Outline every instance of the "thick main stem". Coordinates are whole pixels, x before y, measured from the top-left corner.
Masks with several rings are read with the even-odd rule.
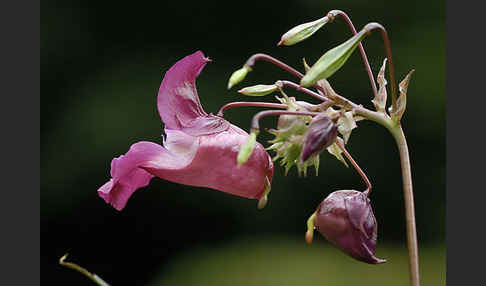
[[[399,150],[402,174],[405,207],[406,221],[407,240],[409,255],[409,264],[411,284],[413,286],[420,286],[419,271],[418,242],[417,242],[415,218],[414,201],[412,183],[411,170],[408,147],[404,133],[400,125],[396,125],[389,129],[396,141]]]
[[[407,243],[409,254],[410,281],[412,286],[420,286],[419,273],[418,243],[417,240],[413,193],[410,160],[408,148],[405,136],[400,124],[397,125],[390,117],[383,113],[372,111],[365,108],[360,105],[357,105],[351,101],[335,93],[334,99],[347,108],[354,110],[355,114],[361,116],[378,123],[388,129],[396,141],[399,152],[401,165],[406,221]]]

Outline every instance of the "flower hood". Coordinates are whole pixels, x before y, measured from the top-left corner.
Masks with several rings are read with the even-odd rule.
[[[99,196],[118,210],[123,209],[131,195],[138,189],[147,186],[154,176],[173,182],[193,186],[206,187],[243,197],[259,199],[264,195],[266,189],[270,187],[273,175],[273,164],[270,157],[261,144],[257,143],[254,152],[245,164],[237,166],[237,156],[240,146],[248,139],[248,133],[220,117],[205,112],[202,107],[196,89],[195,80],[204,67],[210,60],[204,56],[200,50],[179,61],[167,71],[160,87],[157,100],[158,111],[165,125],[165,138],[162,145],[144,141],[133,144],[127,153],[111,160],[111,179],[98,189]]]

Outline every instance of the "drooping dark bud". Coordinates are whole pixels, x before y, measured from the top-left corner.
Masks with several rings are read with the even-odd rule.
[[[338,131],[337,125],[326,115],[320,114],[313,118],[303,140],[303,150],[301,156],[301,161],[304,162],[314,155],[317,155],[323,151],[333,143],[336,139]]]
[[[378,264],[386,262],[386,260],[377,258],[375,255],[377,240],[377,223],[375,218],[366,192],[361,192],[354,190],[340,190],[332,193],[325,198],[318,207],[316,212],[315,225],[318,231],[329,241],[344,252],[357,260],[372,264]]]

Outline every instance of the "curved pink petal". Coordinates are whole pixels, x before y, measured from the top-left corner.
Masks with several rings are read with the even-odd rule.
[[[124,208],[130,196],[138,189],[147,186],[154,175],[141,168],[142,164],[152,163],[156,163],[162,168],[175,170],[184,168],[191,162],[197,150],[197,144],[195,144],[194,138],[176,130],[175,132],[168,132],[166,146],[177,146],[169,150],[160,145],[150,142],[139,142],[132,145],[126,154],[113,159],[111,165],[111,173],[112,179],[98,189],[98,194],[108,203],[118,210],[120,210]]]
[[[160,87],[158,95],[158,109],[165,126],[166,139],[163,146],[148,142],[141,142],[134,144],[126,154],[114,159],[111,166],[112,179],[98,189],[98,194],[119,211],[124,208],[130,196],[138,189],[147,186],[152,177],[156,176],[169,181],[193,186],[206,187],[248,198],[260,198],[265,190],[267,183],[272,181],[273,173],[273,164],[270,157],[261,144],[257,144],[252,155],[246,163],[238,168],[236,159],[240,147],[248,138],[249,134],[220,117],[205,113],[200,103],[195,86],[195,80],[209,59],[205,58],[202,52],[199,51],[182,59],[167,71]]]
[[[163,179],[181,184],[211,188],[239,196],[249,198],[260,198],[265,190],[265,186],[266,176],[271,183],[273,175],[273,164],[268,154],[261,144],[257,143],[253,153],[246,163],[238,168],[236,159],[240,146],[248,139],[248,134],[235,126],[231,125],[231,127],[226,131],[198,137],[198,147],[197,152],[189,165],[179,170],[167,169],[156,161],[151,161],[143,165],[143,168],[152,174]]]
[[[158,94],[158,107],[159,113],[167,129],[171,129],[180,130],[184,129],[186,133],[197,136],[226,130],[229,124],[222,118],[207,114],[203,109],[199,100],[196,88],[195,80],[205,66],[210,60],[203,55],[202,51],[198,51],[185,57],[179,61],[167,71],[160,87]]]
[[[238,168],[236,158],[239,150],[239,146],[247,140],[248,134],[235,126],[231,126],[227,131],[198,137],[190,136],[181,131],[167,130],[167,139],[165,143],[165,148],[157,144],[149,142],[141,142],[134,144],[126,154],[112,160],[111,171],[112,179],[99,188],[98,193],[103,199],[118,210],[123,209],[131,195],[138,189],[147,185],[152,177],[156,176],[172,182],[193,186],[206,187],[247,198],[260,198],[265,190],[267,178],[271,184],[273,173],[273,163],[261,144],[257,144],[253,153],[245,164]]]

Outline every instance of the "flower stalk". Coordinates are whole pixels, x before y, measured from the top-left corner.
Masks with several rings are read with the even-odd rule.
[[[373,94],[376,95],[377,91],[376,83],[373,76],[373,73],[370,66],[366,53],[362,44],[363,43],[359,43],[358,46],[361,55],[370,81],[371,87],[372,85]],[[345,20],[345,21],[350,28],[352,32],[353,35],[356,35],[357,33],[356,29],[348,15],[344,12],[340,10],[332,10],[327,14],[331,21],[335,18],[334,17],[338,16]]]
[[[67,253],[59,259],[59,264],[66,267],[74,270],[81,273],[100,286],[111,286],[94,273],[91,273],[84,268],[78,265],[71,262],[66,262],[65,259],[66,259],[68,255]]]
[[[265,110],[267,111],[262,111],[257,113],[252,119],[251,124],[251,130],[258,130],[260,129],[259,122],[261,118],[269,116],[291,115],[304,116],[311,116],[313,117],[320,114],[319,112],[315,112],[295,111],[289,111],[269,110]]]
[[[217,114],[217,116],[223,117],[226,110],[237,107],[257,107],[276,108],[280,108],[285,109],[289,106],[285,104],[272,103],[264,102],[232,102],[222,106],[219,110]]]
[[[408,148],[405,136],[402,128],[400,125],[396,125],[390,129],[389,129],[395,140],[399,151],[401,165],[403,189],[405,206],[406,222],[407,241],[409,256],[410,282],[412,286],[420,286],[419,267],[418,244],[417,240],[414,204],[413,192],[410,161]]]
[[[280,87],[284,87],[286,86],[291,87],[299,91],[325,102],[330,100],[328,98],[317,93],[311,90],[301,86],[293,82],[285,80],[280,80],[276,82],[276,84],[282,86]]]
[[[366,184],[366,193],[368,197],[371,192],[372,186],[369,180],[366,175],[349,153],[346,149],[343,144],[341,144],[337,139],[335,142],[337,145],[343,152],[352,165]]]

